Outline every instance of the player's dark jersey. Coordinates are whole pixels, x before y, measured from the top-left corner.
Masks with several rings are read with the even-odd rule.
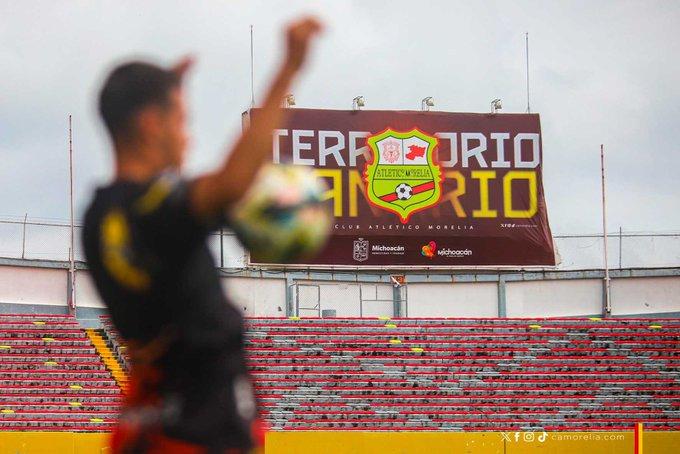
[[[207,243],[207,234],[220,223],[217,219],[213,226],[196,218],[190,210],[186,182],[171,174],[165,174],[147,183],[120,182],[98,189],[85,218],[83,241],[90,272],[117,329],[130,345],[133,388],[121,415],[120,428],[139,433],[160,431],[163,435],[218,449],[227,447],[247,448],[251,446],[251,426],[256,417],[256,409],[244,359],[242,318],[238,310],[226,300]],[[144,450],[138,446],[131,451]]]

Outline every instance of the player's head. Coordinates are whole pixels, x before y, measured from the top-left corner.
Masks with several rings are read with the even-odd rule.
[[[122,64],[113,69],[106,79],[99,95],[99,112],[117,150],[124,144],[156,151],[159,156],[154,156],[166,167],[178,168],[182,165],[188,142],[188,136],[186,122],[186,108],[182,90],[182,76],[191,63],[186,59],[183,63],[172,69],[166,69],[153,64],[137,61]]]

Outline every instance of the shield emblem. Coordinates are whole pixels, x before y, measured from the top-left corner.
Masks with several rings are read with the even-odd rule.
[[[368,258],[368,250],[369,242],[360,237],[359,239],[353,242],[353,257],[355,261],[366,261]]]
[[[426,209],[436,204],[440,200],[442,179],[440,166],[433,161],[433,153],[438,143],[437,139],[415,128],[405,133],[389,129],[368,138],[367,143],[372,153],[372,162],[366,165],[364,175],[367,197],[373,205],[398,215],[402,223],[406,224],[413,213]]]

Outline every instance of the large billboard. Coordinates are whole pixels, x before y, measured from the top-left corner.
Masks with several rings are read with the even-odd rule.
[[[272,161],[312,167],[330,186],[326,197],[334,215],[332,238],[324,250],[306,265],[386,267],[554,266],[555,256],[542,187],[542,147],[540,121],[538,114],[490,114],[402,111],[357,111],[302,109],[291,109],[285,125],[275,131],[272,144]],[[250,110],[250,121],[257,121],[258,109]]]

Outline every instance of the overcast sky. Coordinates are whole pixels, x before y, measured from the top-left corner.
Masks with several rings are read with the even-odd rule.
[[[190,51],[199,58],[189,86],[194,138],[188,169],[193,173],[218,162],[224,150],[240,130],[240,114],[250,102],[249,24],[255,25],[255,96],[263,91],[281,55],[282,25],[305,11],[319,15],[328,27],[306,71],[293,91],[299,107],[349,109],[353,96],[364,95],[368,109],[418,109],[424,96],[434,96],[437,110],[487,112],[491,98],[501,97],[505,113],[526,111],[524,31],[530,32],[531,111],[540,113],[543,131],[544,181],[550,223],[555,234],[601,231],[599,144],[604,143],[607,151],[610,228],[647,231],[680,230],[680,142],[678,138],[680,115],[680,1],[372,1],[368,0],[298,1],[0,1],[0,218],[19,218],[68,219],[67,115],[73,113],[74,131],[77,218],[83,213],[93,188],[110,178],[111,157],[108,143],[95,112],[95,94],[107,69],[117,60],[134,56],[150,56],[165,64]]]

